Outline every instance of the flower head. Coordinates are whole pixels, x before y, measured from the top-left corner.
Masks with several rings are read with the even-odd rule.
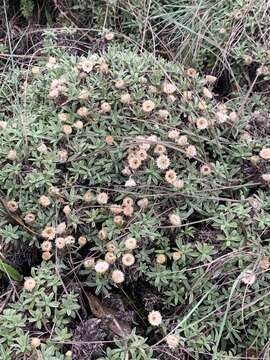
[[[63,209],[63,213],[67,216],[71,213],[71,207],[69,205],[65,205]]]
[[[162,154],[166,153],[167,149],[166,148],[163,144],[157,144],[154,149],[154,153],[157,154],[161,155]]]
[[[53,197],[56,197],[60,195],[60,190],[59,188],[55,186],[51,186],[50,188],[49,186],[48,193],[49,195]]]
[[[41,236],[48,240],[53,240],[55,238],[56,234],[55,228],[53,227],[46,227],[42,232]]]
[[[50,252],[46,251],[42,253],[42,259],[45,261],[49,261],[51,259],[52,255]]]
[[[121,96],[121,100],[120,98],[121,103],[125,104],[129,104],[131,101],[131,95],[128,93],[123,94]]]
[[[123,217],[120,215],[116,215],[113,220],[116,225],[121,226],[123,225],[124,221]]]
[[[111,275],[112,281],[117,284],[123,283],[125,279],[124,273],[122,271],[118,270],[114,270]]]
[[[47,154],[48,150],[47,146],[43,143],[41,144],[37,147],[37,150],[42,154]]]
[[[98,234],[98,238],[103,241],[108,239],[108,233],[106,229],[103,229],[99,231]]]
[[[262,148],[260,152],[259,153],[260,157],[266,160],[270,160],[270,148]]]
[[[184,181],[181,179],[178,179],[174,180],[172,184],[173,184],[173,186],[177,189],[183,189],[184,185]]]
[[[216,112],[215,116],[218,123],[221,124],[225,123],[227,121],[228,117],[228,115],[223,111],[220,111]]]
[[[39,75],[41,71],[40,72],[40,67],[36,66],[33,66],[31,70],[32,74],[35,75]]]
[[[137,240],[135,238],[129,237],[131,238],[127,238],[125,241],[125,246],[127,250],[134,250],[137,246]]]
[[[51,202],[49,198],[47,196],[43,195],[39,198],[39,200],[38,201],[41,206],[45,208],[50,206]]]
[[[32,349],[34,349],[38,348],[41,344],[41,340],[37,337],[33,337],[31,340],[31,345]]]
[[[30,292],[34,291],[33,290],[36,286],[36,282],[34,278],[30,277],[27,277],[29,278],[26,278],[24,282],[24,286],[23,286],[26,291]]]
[[[263,181],[264,181],[268,184],[270,184],[270,173],[265,173],[261,175]]]
[[[207,104],[205,100],[201,99],[200,98],[198,105],[198,106],[201,111],[205,111],[207,108]]]
[[[163,121],[167,120],[169,118],[170,114],[167,110],[159,110],[159,119]]]
[[[71,246],[75,244],[75,238],[71,235],[69,235],[64,238],[65,240],[65,245],[67,246]]]
[[[123,214],[126,216],[131,217],[133,215],[134,211],[134,210],[133,206],[128,205],[130,206],[125,206],[123,209]]]
[[[143,102],[142,107],[143,111],[148,113],[152,111],[155,107],[155,103],[154,102],[150,100],[147,100]]]
[[[83,199],[86,203],[90,203],[93,199],[93,193],[90,191],[88,191],[84,194]]]
[[[94,63],[93,65],[93,62],[90,60],[87,59],[85,60],[81,63],[81,67],[84,72],[89,73],[92,71]]]
[[[76,122],[75,120],[74,127],[77,129],[82,129],[84,125],[82,121],[78,120]]]
[[[87,89],[83,89],[79,92],[78,99],[82,100],[86,100],[88,99],[90,94],[88,90]]]
[[[210,75],[206,75],[205,78],[206,82],[210,84],[212,84],[216,82],[217,78],[217,77]]]
[[[165,340],[167,344],[170,349],[176,349],[179,343],[179,338],[177,336],[173,335],[170,335],[166,336]]]
[[[270,265],[269,257],[262,257],[260,261],[259,262],[259,268],[264,271],[265,271],[269,269]]]
[[[98,204],[103,205],[104,205],[108,203],[108,194],[104,192],[102,192],[98,194],[96,199],[98,203]]]
[[[122,202],[122,205],[125,206],[133,206],[134,204],[134,200],[130,197],[125,197]]]
[[[116,248],[115,244],[111,241],[110,241],[106,244],[106,248],[108,252],[115,252]]]
[[[256,280],[256,276],[254,272],[251,270],[247,270],[243,272],[241,280],[244,284],[248,285],[252,285]]]
[[[171,129],[168,133],[168,138],[172,140],[176,140],[179,136],[179,131],[174,129],[172,131]]]
[[[109,113],[111,111],[111,107],[109,103],[105,102],[103,102],[100,107],[101,113],[104,114]]]
[[[238,119],[238,116],[237,112],[233,111],[229,113],[229,119],[233,122],[235,123]]]
[[[77,113],[76,111],[77,115],[79,115],[80,117],[84,117],[83,118],[88,116],[89,114],[89,109],[88,111],[87,107],[83,106],[83,107],[78,108]]]
[[[69,117],[69,114],[63,112],[59,112],[57,116],[59,121],[61,122],[65,122],[68,121]]]
[[[140,158],[136,156],[133,156],[129,158],[128,161],[129,167],[133,170],[134,170],[138,169],[141,165],[141,160]]]
[[[156,261],[157,263],[162,265],[163,264],[165,263],[167,259],[166,256],[167,255],[162,254],[158,254],[156,257]]]
[[[112,135],[107,135],[105,139],[105,140],[108,146],[109,144],[109,146],[113,145],[113,143],[114,139]]]
[[[135,258],[132,254],[128,253],[127,253],[123,255],[122,260],[122,264],[127,267],[132,266],[135,262]]]
[[[87,240],[86,236],[81,235],[78,239],[78,244],[81,246],[83,246],[87,244]]]
[[[200,173],[204,176],[210,175],[211,173],[211,169],[210,165],[206,164],[203,164],[200,168]]]
[[[0,130],[5,130],[7,126],[7,122],[3,121],[0,121]]]
[[[64,125],[63,126],[63,130],[64,134],[69,135],[72,133],[72,127],[70,125],[66,124]]]
[[[125,88],[125,81],[121,79],[117,79],[115,82],[115,86],[117,89],[121,89]]]
[[[83,263],[83,265],[85,269],[89,269],[94,268],[95,264],[95,262],[94,258],[90,257],[88,258],[86,258]]]
[[[158,157],[156,161],[158,168],[162,170],[166,170],[169,166],[170,164],[170,160],[166,155],[162,155]]]
[[[108,41],[112,41],[114,39],[115,35],[113,32],[107,32],[105,35],[105,39]]]
[[[134,179],[130,178],[125,182],[125,187],[133,187],[137,185]]]
[[[178,141],[176,141],[179,146],[184,147],[188,145],[188,139],[186,135],[182,135],[176,140]]]
[[[64,149],[60,149],[57,154],[58,160],[61,163],[65,163],[67,161],[68,157],[68,152]]]
[[[202,130],[208,128],[209,124],[208,120],[202,117],[198,118],[196,121],[196,125],[199,130]]]
[[[65,238],[61,237],[57,237],[55,240],[55,244],[57,249],[61,250],[62,249],[66,246],[66,243]]]
[[[213,94],[212,93],[208,88],[204,87],[203,90],[203,95],[207,98],[212,99],[213,98]]]
[[[171,83],[165,82],[163,85],[163,92],[166,94],[172,94],[176,91],[176,87],[175,85]]]
[[[140,76],[139,79],[139,83],[142,84],[146,84],[148,80],[147,79],[145,76]]]
[[[143,198],[139,200],[138,200],[137,204],[141,210],[144,210],[148,208],[149,204],[149,200],[147,198]]]
[[[35,222],[35,218],[36,218],[34,214],[30,213],[28,213],[24,216],[24,220],[26,224],[31,225]]]
[[[18,203],[12,200],[11,200],[7,202],[6,205],[7,208],[9,212],[13,213],[17,211],[18,209]]]
[[[159,311],[153,311],[155,310],[151,311],[148,315],[148,319],[149,323],[153,326],[158,326],[160,325],[162,321],[162,317]]]
[[[110,264],[114,264],[116,261],[116,255],[112,252],[107,252],[105,255],[105,261],[106,261]]]
[[[169,220],[172,225],[176,227],[179,227],[180,226],[182,222],[181,221],[181,217],[180,219],[179,215],[173,213],[169,215]]]
[[[242,58],[244,59],[244,64],[248,66],[252,64],[253,60],[253,59],[250,55],[246,55]]]
[[[100,260],[102,261],[98,261],[95,265],[95,271],[98,273],[105,273],[109,268],[109,264],[104,260]]]
[[[185,149],[185,153],[188,158],[192,158],[196,156],[197,154],[197,152],[195,146],[191,145],[190,145]]]
[[[143,161],[147,159],[148,156],[146,150],[142,149],[138,150],[136,153],[136,157],[137,157],[141,160]]]
[[[174,261],[175,261],[179,260],[182,256],[182,253],[180,251],[176,251],[172,253],[172,257]]]
[[[123,210],[121,205],[113,204],[110,206],[110,211],[114,214],[121,214]]]
[[[188,68],[186,71],[186,73],[189,77],[194,78],[197,76],[197,73],[195,69],[193,68]]]
[[[193,92],[191,91],[185,90],[184,92],[183,90],[182,97],[186,100],[191,100],[193,96]]]
[[[176,181],[177,177],[176,172],[173,170],[170,170],[166,171],[165,175],[165,179],[169,184],[173,184]]]
[[[237,10],[233,12],[232,15],[235,20],[239,20],[242,19],[243,15],[242,11],[241,10]]]
[[[7,155],[7,159],[13,161],[17,160],[17,153],[15,149],[13,149],[9,151]]]
[[[46,240],[47,241],[43,241],[41,244],[41,247],[42,251],[50,251],[52,249],[52,245],[50,241]]]

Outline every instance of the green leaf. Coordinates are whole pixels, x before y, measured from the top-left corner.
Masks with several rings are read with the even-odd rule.
[[[0,271],[1,271],[7,274],[15,281],[21,281],[23,277],[15,268],[7,264],[7,263],[0,259]]]

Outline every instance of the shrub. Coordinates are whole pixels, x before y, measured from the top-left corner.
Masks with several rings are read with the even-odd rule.
[[[220,102],[213,90],[215,77],[198,75],[195,70],[154,58],[149,53],[139,54],[116,43],[101,54],[93,53],[80,57],[69,55],[57,49],[52,49],[49,57],[28,68],[16,69],[6,84],[19,90],[8,98],[2,97],[5,111],[2,118],[0,140],[0,184],[3,201],[0,234],[7,258],[19,241],[36,248],[44,261],[32,274],[38,286],[30,293],[21,292],[19,305],[11,305],[2,316],[5,326],[10,326],[9,316],[16,317],[21,325],[16,330],[26,347],[19,346],[19,354],[30,352],[26,324],[34,323],[32,331],[45,330],[41,315],[46,315],[48,327],[55,321],[54,336],[61,340],[69,338],[70,330],[66,319],[78,308],[73,294],[59,298],[61,285],[53,270],[55,265],[66,281],[76,269],[81,280],[98,295],[128,294],[128,308],[132,303],[137,313],[137,334],[130,337],[130,352],[135,356],[137,344],[142,344],[136,356],[161,356],[172,353],[182,357],[181,349],[193,354],[207,353],[217,359],[251,353],[259,354],[268,341],[269,323],[268,319],[269,217],[269,143],[264,115],[258,111],[251,116],[251,109],[265,102],[260,96],[244,101],[236,97],[226,102]],[[46,338],[44,351],[53,346],[51,357],[64,352],[61,345]],[[107,359],[123,353],[122,343],[118,349],[107,348]],[[12,344],[3,347],[6,353],[16,351]],[[92,307],[92,313],[101,318],[106,310],[99,312]],[[175,335],[178,345],[172,349],[173,339],[167,335]],[[28,315],[22,318],[22,305]]]

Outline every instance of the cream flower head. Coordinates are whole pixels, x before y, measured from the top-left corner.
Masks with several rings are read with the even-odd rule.
[[[30,292],[34,291],[33,290],[36,286],[36,282],[34,278],[30,277],[29,277],[25,279],[24,284],[23,286],[26,291]]]
[[[196,120],[196,125],[199,130],[202,130],[208,128],[209,124],[208,120],[205,118],[201,117]]]
[[[104,273],[109,269],[109,265],[106,261],[102,260],[100,261],[98,261],[95,265],[95,271],[98,273]]]
[[[157,158],[156,163],[159,169],[164,170],[166,170],[170,165],[170,160],[167,155],[162,155]]]
[[[259,153],[260,157],[266,160],[270,160],[270,148],[262,148],[260,152]]]
[[[181,217],[180,219],[179,215],[173,213],[169,215],[169,220],[172,225],[176,227],[179,227],[180,226],[182,222],[181,221]]]
[[[172,140],[176,140],[179,136],[179,131],[174,129],[173,129],[169,131],[168,134],[168,138]]]
[[[176,181],[177,177],[176,172],[174,170],[170,169],[171,170],[167,170],[165,174],[165,179],[169,184],[173,184]]]
[[[169,95],[174,93],[176,90],[177,89],[175,85],[171,83],[167,82],[166,81],[163,85],[163,91],[164,93]]]
[[[152,111],[155,107],[155,103],[153,101],[149,100],[145,100],[142,105],[142,107],[143,111],[148,113]]]
[[[108,194],[104,192],[102,192],[98,194],[96,199],[98,203],[98,204],[103,205],[104,205],[108,203]]]
[[[148,315],[148,319],[149,323],[153,326],[158,326],[160,325],[162,321],[162,317],[159,311],[151,311]]]
[[[129,237],[131,238],[127,238],[125,241],[125,246],[127,250],[134,250],[137,246],[137,240],[135,238]]]
[[[170,334],[172,335],[168,335],[165,339],[165,340],[167,344],[170,349],[176,349],[179,343],[179,338],[177,336]]]
[[[125,279],[124,273],[122,271],[118,270],[114,270],[111,275],[112,280],[114,283],[119,284],[123,283]]]
[[[55,238],[56,234],[55,228],[53,227],[46,227],[42,232],[41,236],[48,240],[53,240]]]
[[[122,264],[127,267],[132,266],[135,262],[135,258],[132,254],[128,253],[127,253],[123,255],[122,260]]]
[[[251,270],[247,270],[243,272],[242,275],[241,281],[245,284],[247,285],[251,285],[256,282],[256,277],[255,273]]]
[[[92,71],[94,65],[92,61],[88,59],[87,59],[82,62],[81,63],[81,67],[84,72],[89,73]]]

